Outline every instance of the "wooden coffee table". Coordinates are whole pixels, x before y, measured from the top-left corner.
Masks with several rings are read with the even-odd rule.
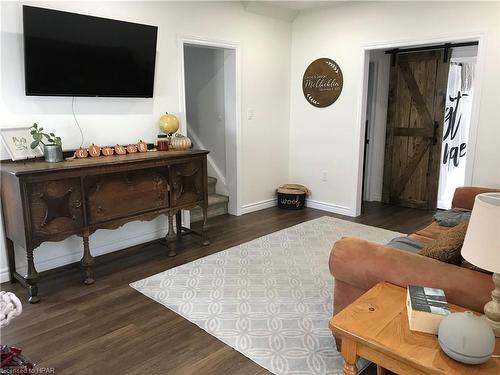
[[[342,339],[342,355],[345,361],[344,374],[349,375],[357,375],[356,361],[358,357],[363,357],[377,364],[377,374],[384,374],[386,369],[401,374],[417,375],[422,374],[467,374],[496,375],[500,374],[500,358],[492,358],[483,365],[464,365],[449,358],[439,347],[437,336],[409,330],[406,308],[406,289],[382,281],[332,318],[329,323],[330,328],[336,336]],[[450,308],[453,312],[466,311],[462,307],[450,304]],[[495,355],[500,354],[500,339],[496,338]]]

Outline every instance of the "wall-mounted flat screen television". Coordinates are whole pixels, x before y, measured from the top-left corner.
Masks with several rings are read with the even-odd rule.
[[[37,96],[133,97],[153,97],[153,92],[156,54],[157,27],[35,7],[23,6],[25,81],[26,95]]]

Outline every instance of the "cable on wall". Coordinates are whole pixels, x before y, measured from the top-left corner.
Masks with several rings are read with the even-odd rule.
[[[72,112],[75,122],[77,125],[81,135],[81,140],[80,147],[78,148],[82,148],[83,146],[84,137],[82,129],[79,123],[75,114],[74,106],[75,102],[75,97],[73,97],[72,100]]]

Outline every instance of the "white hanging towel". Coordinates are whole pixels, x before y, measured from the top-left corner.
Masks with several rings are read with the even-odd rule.
[[[448,82],[444,125],[443,132],[438,197],[438,208],[445,209],[451,208],[451,204],[454,192],[457,187],[463,186],[465,179],[465,163],[467,155],[468,140],[470,124],[473,90],[472,92],[474,73],[474,63],[459,63],[451,62],[450,67]]]

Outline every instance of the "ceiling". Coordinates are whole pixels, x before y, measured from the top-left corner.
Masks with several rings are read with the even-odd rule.
[[[332,5],[332,3],[338,3],[341,1],[260,1],[274,6],[275,6],[298,11],[311,8],[322,7]]]
[[[242,1],[246,11],[270,17],[285,20],[291,22],[297,15],[301,11],[309,9],[334,5],[346,2],[333,0],[327,1],[263,1]]]

